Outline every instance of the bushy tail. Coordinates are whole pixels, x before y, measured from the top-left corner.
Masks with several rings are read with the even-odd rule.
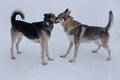
[[[111,11],[109,11],[109,20],[107,26],[104,28],[108,31],[111,27],[113,22],[113,12]]]
[[[12,13],[11,18],[11,23],[14,24],[16,20],[16,16],[19,15],[20,15],[23,20],[24,18],[24,13],[20,10],[16,10]]]

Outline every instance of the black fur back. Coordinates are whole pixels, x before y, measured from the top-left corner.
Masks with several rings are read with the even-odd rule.
[[[16,20],[16,16],[19,15],[20,15],[22,19],[24,19],[24,15],[22,11],[18,11],[18,9],[16,12],[15,10],[11,16],[11,22],[12,26],[11,30],[20,32],[29,39],[38,39],[39,38],[41,34],[41,30],[44,30],[47,34],[49,37],[51,34],[51,32],[53,28],[53,22],[50,21],[50,18],[52,18],[48,16],[44,16],[44,21],[36,22],[32,23],[24,22],[26,21]]]

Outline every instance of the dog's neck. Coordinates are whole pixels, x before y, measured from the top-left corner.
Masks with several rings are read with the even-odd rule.
[[[53,22],[49,21],[44,21],[47,28],[48,27],[53,27]]]
[[[63,24],[65,25],[63,25],[65,30],[68,28],[70,24],[70,20],[68,20]]]
[[[63,26],[65,30],[70,26],[71,22],[71,21],[73,18],[69,16],[69,18],[68,16],[63,24]]]
[[[51,32],[53,28],[53,23],[48,21],[44,21],[44,27],[42,27],[44,30],[48,32],[48,34],[51,34]]]
[[[46,18],[44,18],[44,23],[45,21],[48,25],[49,22],[49,24],[53,24],[54,23],[50,20]]]

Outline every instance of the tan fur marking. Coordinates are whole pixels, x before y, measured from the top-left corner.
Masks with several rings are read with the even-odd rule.
[[[82,24],[80,24],[80,23],[72,19],[74,18],[70,17],[67,17],[65,23],[63,24],[65,31],[68,31],[77,27]]]

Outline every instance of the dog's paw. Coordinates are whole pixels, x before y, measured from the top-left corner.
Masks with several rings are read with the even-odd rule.
[[[60,55],[61,58],[65,58],[67,56],[65,55]]]
[[[71,60],[68,61],[72,63],[76,60],[71,59]]]
[[[92,53],[97,53],[97,51],[95,50],[93,50]]]
[[[112,58],[108,58],[107,60],[106,58],[106,61],[110,61],[111,59]]]
[[[13,60],[17,59],[15,57],[11,57],[12,61]]]
[[[19,51],[16,53],[20,54],[23,52]]]
[[[52,58],[48,58],[49,61],[54,61],[54,59]]]
[[[48,63],[46,62],[42,62],[42,65],[48,65]]]

